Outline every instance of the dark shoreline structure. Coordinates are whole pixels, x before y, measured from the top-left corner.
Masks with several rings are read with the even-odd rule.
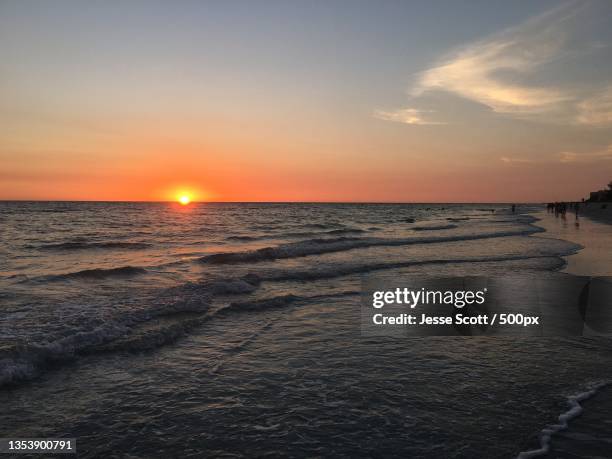
[[[590,192],[590,198],[585,202],[604,202],[608,203],[612,201],[612,180],[608,184],[608,189],[603,189],[598,191]]]
[[[579,209],[580,215],[583,215],[595,220],[607,223],[612,223],[612,181],[609,181],[607,189],[591,192],[589,198],[583,202],[585,204],[579,204]]]

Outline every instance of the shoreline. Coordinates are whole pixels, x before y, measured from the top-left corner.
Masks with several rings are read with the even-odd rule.
[[[540,457],[545,458],[570,459],[587,453],[593,457],[604,457],[612,440],[606,428],[612,421],[609,415],[612,404],[611,381],[604,381],[578,395],[567,397],[569,411],[562,413],[557,419],[557,423],[545,426],[540,435],[540,448],[519,453],[518,458]],[[612,270],[612,209],[603,209],[596,203],[591,203],[591,207],[581,206],[578,217],[572,212],[568,212],[565,218],[555,216],[544,209],[530,214],[539,219],[534,223],[546,231],[533,237],[554,238],[579,244],[581,248],[571,255],[563,256],[566,264],[559,272],[579,276],[612,276]]]
[[[537,237],[559,239],[578,244],[583,247],[573,254],[562,257],[567,265],[559,272],[580,276],[612,276],[612,270],[612,218],[612,209],[603,209],[599,213],[595,208],[585,212],[582,207],[577,219],[573,212],[568,212],[565,218],[561,217],[556,217],[551,213],[547,213],[545,209],[530,214],[539,219],[534,223],[546,231],[538,233]]]
[[[612,407],[612,399],[609,380],[598,384],[599,387],[591,388],[591,395],[588,391],[582,394],[587,395],[582,401],[578,400],[580,407],[567,427],[553,433],[551,439],[548,451],[540,457],[547,459],[570,459],[578,457],[606,457],[609,452],[609,446],[612,441],[612,436],[608,427],[612,422],[610,411]],[[572,399],[576,400],[576,396],[568,398],[568,406],[572,405]],[[559,417],[560,421],[563,414]]]
[[[558,416],[555,423],[548,424],[540,431],[540,448],[521,452],[516,459],[529,459],[539,457],[554,458],[558,459],[564,457],[567,452],[583,446],[580,442],[575,442],[572,434],[571,427],[581,426],[584,430],[584,423],[572,422],[575,419],[583,415],[584,411],[583,405],[591,399],[597,396],[610,385],[610,381],[605,381],[592,384],[582,389],[582,392],[572,395],[566,397],[567,409]],[[589,436],[590,444],[599,452],[606,451],[605,438],[603,442]],[[562,439],[556,447],[553,443],[553,439]],[[592,430],[592,424],[588,424],[586,428]]]
[[[600,223],[608,224],[612,224],[612,203],[602,202],[587,202],[579,204],[579,216],[583,216]]]

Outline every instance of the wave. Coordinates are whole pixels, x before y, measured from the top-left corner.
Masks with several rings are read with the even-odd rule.
[[[564,252],[542,253],[531,255],[516,255],[452,258],[425,260],[408,260],[404,261],[357,264],[337,264],[325,266],[316,266],[306,269],[279,269],[269,270],[257,273],[250,273],[239,278],[219,278],[199,284],[200,288],[214,296],[221,295],[231,295],[248,294],[257,290],[263,282],[306,281],[330,279],[349,275],[417,266],[474,263],[495,263],[538,259],[551,261],[546,268],[553,270],[561,268],[565,262],[561,257],[575,252],[580,247],[575,244],[569,244]]]
[[[217,279],[203,284],[203,288],[215,295],[232,294],[240,294],[251,293],[257,289],[261,282],[261,278],[255,274],[249,274],[238,279]]]
[[[123,312],[105,320],[102,325],[89,329],[79,330],[72,334],[49,342],[19,344],[8,347],[0,348],[0,386],[17,384],[21,381],[35,378],[52,365],[73,360],[83,355],[101,352],[121,350],[141,350],[162,345],[177,338],[207,318],[210,305],[210,296],[198,284],[185,284],[178,287],[168,289],[153,301],[151,307]]]
[[[446,225],[441,225],[421,226],[413,227],[412,230],[417,231],[431,231],[440,230],[453,229],[458,227],[459,226],[453,224],[450,224]]]
[[[347,265],[333,266],[322,268],[306,270],[296,270],[292,271],[280,270],[275,273],[270,273],[265,276],[261,276],[261,281],[304,281],[326,279],[330,279],[349,275],[366,273],[376,271],[440,264],[485,263],[494,263],[538,259],[554,259],[556,262],[550,266],[550,270],[561,268],[565,262],[560,258],[555,255],[518,255],[516,256],[482,257],[466,258],[457,258],[426,260],[408,261],[385,263],[384,262],[358,265]]]
[[[558,423],[546,426],[540,433],[540,448],[533,450],[522,452],[517,456],[517,459],[527,459],[547,455],[550,451],[550,446],[553,435],[568,428],[571,420],[580,415],[584,411],[580,403],[594,396],[598,392],[612,383],[608,381],[591,385],[587,390],[578,394],[567,397],[567,401],[569,409],[558,417]]]
[[[147,273],[146,268],[131,266],[123,266],[120,267],[104,269],[100,268],[89,269],[56,275],[45,276],[41,278],[47,281],[58,281],[74,279],[102,279],[112,277],[127,277],[139,275]]]
[[[149,248],[153,244],[138,242],[120,242],[116,241],[102,242],[80,242],[74,241],[72,242],[67,242],[42,245],[35,247],[40,250],[66,250],[70,251],[100,249],[129,249],[136,250]]]
[[[305,302],[313,299],[343,295],[357,295],[359,292],[345,292],[338,294],[311,296],[284,295],[252,301],[235,302],[216,310],[211,311],[212,297],[222,291],[229,293],[244,293],[247,284],[249,292],[260,284],[261,278],[251,274],[238,279],[220,279],[215,282],[199,283],[188,283],[167,289],[147,303],[147,307],[142,309],[123,311],[119,314],[106,318],[101,325],[88,329],[78,330],[71,335],[47,342],[19,344],[0,348],[0,386],[15,385],[22,381],[34,379],[51,367],[93,354],[116,352],[139,352],[154,349],[173,342],[215,317],[221,317],[231,314],[282,308],[298,302]]]
[[[88,354],[106,352],[138,352],[156,348],[173,342],[214,317],[222,317],[229,314],[268,310],[303,304],[316,299],[359,294],[359,292],[346,292],[309,296],[299,296],[291,294],[257,300],[233,302],[217,310],[211,310],[212,299],[219,295],[249,294],[257,290],[263,282],[306,281],[331,278],[374,271],[431,264],[497,262],[538,258],[560,260],[550,255],[515,256],[456,258],[388,263],[376,263],[357,265],[340,265],[304,270],[277,270],[257,274],[253,273],[237,278],[221,278],[200,283],[188,283],[166,289],[151,301],[147,301],[144,309],[125,311],[105,321],[102,325],[92,329],[78,331],[72,335],[46,344],[31,344],[0,350],[0,386],[34,378],[51,365],[59,362],[68,361]]]
[[[30,380],[37,377],[49,367],[74,360],[80,357],[92,354],[114,352],[139,352],[154,349],[173,342],[214,317],[237,313],[284,307],[293,303],[311,298],[292,295],[286,295],[253,301],[235,302],[214,312],[210,312],[211,296],[209,290],[210,284],[189,283],[168,289],[154,301],[155,306],[150,309],[143,309],[122,314],[93,329],[79,331],[71,335],[48,343],[15,345],[9,348],[0,348],[0,386],[13,385],[25,380]]]
[[[322,223],[308,223],[310,224],[305,224],[301,226],[308,228],[321,229],[325,229],[337,227],[342,225],[335,223],[320,224]]]
[[[91,353],[128,352],[140,352],[155,349],[174,342],[191,332],[195,328],[200,326],[210,319],[211,315],[205,314],[185,313],[168,318],[160,318],[147,322],[132,329],[123,336],[98,346],[90,350]]]
[[[330,279],[349,275],[417,266],[474,263],[495,263],[538,259],[551,261],[547,267],[551,270],[557,269],[563,266],[565,262],[559,257],[573,252],[569,249],[563,254],[518,255],[456,258],[425,260],[420,260],[358,264],[339,264],[322,267],[315,267],[308,269],[297,269],[291,270],[281,269],[264,272],[257,274],[251,273],[237,279],[218,279],[201,284],[201,288],[213,295],[230,295],[247,294],[256,291],[263,282],[308,281]],[[245,308],[250,308],[247,302]],[[572,251],[577,247],[571,246]],[[296,300],[292,296],[291,301]]]
[[[272,239],[295,238],[309,237],[326,236],[349,234],[358,234],[365,233],[365,230],[354,228],[346,228],[342,229],[335,229],[326,231],[314,232],[288,232],[268,235],[256,236],[242,236],[238,235],[234,236],[230,236],[225,239],[227,241],[232,241],[245,242]]]
[[[238,242],[247,241],[255,241],[259,239],[261,237],[249,236],[230,236],[225,239],[225,240],[230,241],[240,241]]]
[[[365,233],[365,231],[361,229],[353,228],[348,228],[344,229],[339,229],[327,231],[326,230],[325,234],[335,235],[344,234],[361,233]]]
[[[365,231],[361,229],[353,228],[343,228],[339,229],[334,229],[325,231],[315,232],[293,232],[281,233],[272,237],[276,238],[289,238],[312,237],[322,237],[332,235],[355,234],[365,233]]]
[[[541,228],[531,227],[527,229],[501,232],[416,238],[398,238],[394,239],[372,238],[343,237],[337,238],[320,238],[284,244],[273,247],[267,247],[255,250],[231,252],[223,252],[204,256],[199,260],[204,263],[217,264],[223,264],[266,261],[271,260],[293,258],[329,253],[376,246],[398,246],[418,244],[425,244],[474,240],[513,236],[526,235],[545,231]]]
[[[47,343],[29,344],[0,349],[0,385],[16,383],[21,380],[34,378],[53,363],[69,360],[92,353],[121,351],[134,352],[155,348],[174,341],[214,317],[230,314],[265,310],[305,304],[315,298],[321,298],[328,295],[310,297],[306,296],[287,295],[250,301],[233,302],[221,309],[211,310],[212,299],[219,295],[248,294],[256,291],[263,282],[286,281],[304,281],[330,278],[378,270],[390,269],[429,264],[495,262],[536,258],[554,258],[557,254],[540,254],[533,255],[461,258],[391,262],[378,262],[362,264],[321,265],[315,264],[304,270],[270,269],[235,278],[219,278],[197,283],[187,283],[164,291],[150,301],[143,302],[143,309],[123,311],[113,315],[95,328],[68,331],[73,334]],[[374,245],[399,245],[442,242],[529,234],[544,230],[531,227],[503,233],[489,233],[477,235],[399,239],[365,238],[346,237],[326,239],[322,238],[267,248],[262,251],[237,252],[228,255],[259,259],[287,258]],[[91,269],[53,276],[55,280],[75,278],[100,278],[137,275],[147,272],[144,268],[129,266],[107,269]],[[88,326],[84,323],[77,328]]]

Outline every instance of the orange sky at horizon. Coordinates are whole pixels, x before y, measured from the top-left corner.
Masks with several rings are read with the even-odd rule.
[[[390,3],[383,9],[371,4],[348,10],[335,2],[306,5],[260,3],[261,14],[253,15],[248,3],[190,4],[184,8],[157,2],[144,8],[138,2],[86,4],[63,2],[52,8],[27,0],[0,4],[0,68],[4,78],[0,91],[0,200],[173,201],[181,194],[189,194],[193,201],[248,202],[534,202],[580,200],[612,180],[612,46],[612,30],[603,19],[612,13],[611,4],[566,5],[549,0],[541,4],[503,2],[482,5],[478,16],[451,2],[441,12],[427,3]],[[437,26],[445,16],[452,26],[447,30]]]
[[[28,138],[19,153],[0,160],[0,199],[124,201],[174,201],[180,193],[190,193],[193,201],[284,202],[519,202],[575,200],[588,196],[588,192],[602,187],[609,181],[606,169],[594,169],[592,162],[505,162],[497,160],[515,146],[500,148],[487,135],[459,144],[460,132],[447,129],[446,141],[458,139],[453,150],[437,138],[437,126],[420,126],[419,137],[410,136],[398,125],[382,123],[371,135],[313,130],[286,135],[278,123],[260,121],[247,132],[235,129],[232,123],[216,123],[213,129],[208,130],[196,124],[180,123],[168,119],[163,130],[158,125],[146,130],[140,119],[135,126],[125,122],[109,135],[77,135],[55,130]],[[79,145],[88,145],[92,150],[80,152]],[[599,183],[593,180],[594,173],[600,177]]]

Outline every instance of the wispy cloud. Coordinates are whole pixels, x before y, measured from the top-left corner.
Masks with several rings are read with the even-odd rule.
[[[422,73],[416,84],[409,93],[417,97],[428,91],[439,90],[450,92],[485,105],[500,113],[541,113],[555,108],[561,103],[573,99],[574,95],[564,89],[527,83],[541,66],[562,56],[567,38],[564,25],[577,11],[576,7],[557,9],[527,21],[519,26],[508,29],[492,37],[472,44],[443,58],[438,64]]]
[[[593,37],[585,32],[585,19],[597,15],[590,2],[570,2],[498,33],[455,50],[442,57],[433,66],[418,74],[408,93],[411,100],[423,106],[423,96],[434,92],[452,94],[487,107],[494,112],[514,117],[577,125],[602,126],[612,123],[612,83],[610,79],[597,83],[587,78],[580,80],[582,63],[577,63],[590,53],[607,52],[608,46],[594,46]],[[411,112],[404,109],[394,112],[382,112],[389,116],[380,118],[398,122],[402,117],[410,120]],[[559,73],[560,63],[573,69],[567,77]],[[587,33],[596,35],[598,31],[590,30]],[[432,124],[434,120],[430,117],[427,124]]]
[[[612,144],[607,146],[605,149],[592,152],[581,153],[577,153],[569,151],[561,152],[558,156],[560,162],[565,163],[590,163],[604,161],[612,161]]]
[[[607,88],[584,100],[578,104],[578,113],[577,120],[579,124],[598,125],[612,124],[612,85],[607,87]]]
[[[520,158],[504,156],[500,158],[501,161],[507,164],[527,164],[532,163],[535,161],[533,160],[524,158]]]
[[[417,125],[429,125],[444,124],[443,122],[435,121],[427,118],[433,112],[430,110],[420,110],[412,108],[404,108],[393,111],[375,110],[374,115],[376,118],[387,121],[392,121],[406,124]]]
[[[503,156],[498,159],[505,164],[518,166],[521,165],[539,165],[559,163],[568,164],[591,164],[612,161],[612,143],[603,148],[592,151],[584,151],[580,152],[566,151],[548,154],[543,157],[539,157],[535,159],[519,157]]]

